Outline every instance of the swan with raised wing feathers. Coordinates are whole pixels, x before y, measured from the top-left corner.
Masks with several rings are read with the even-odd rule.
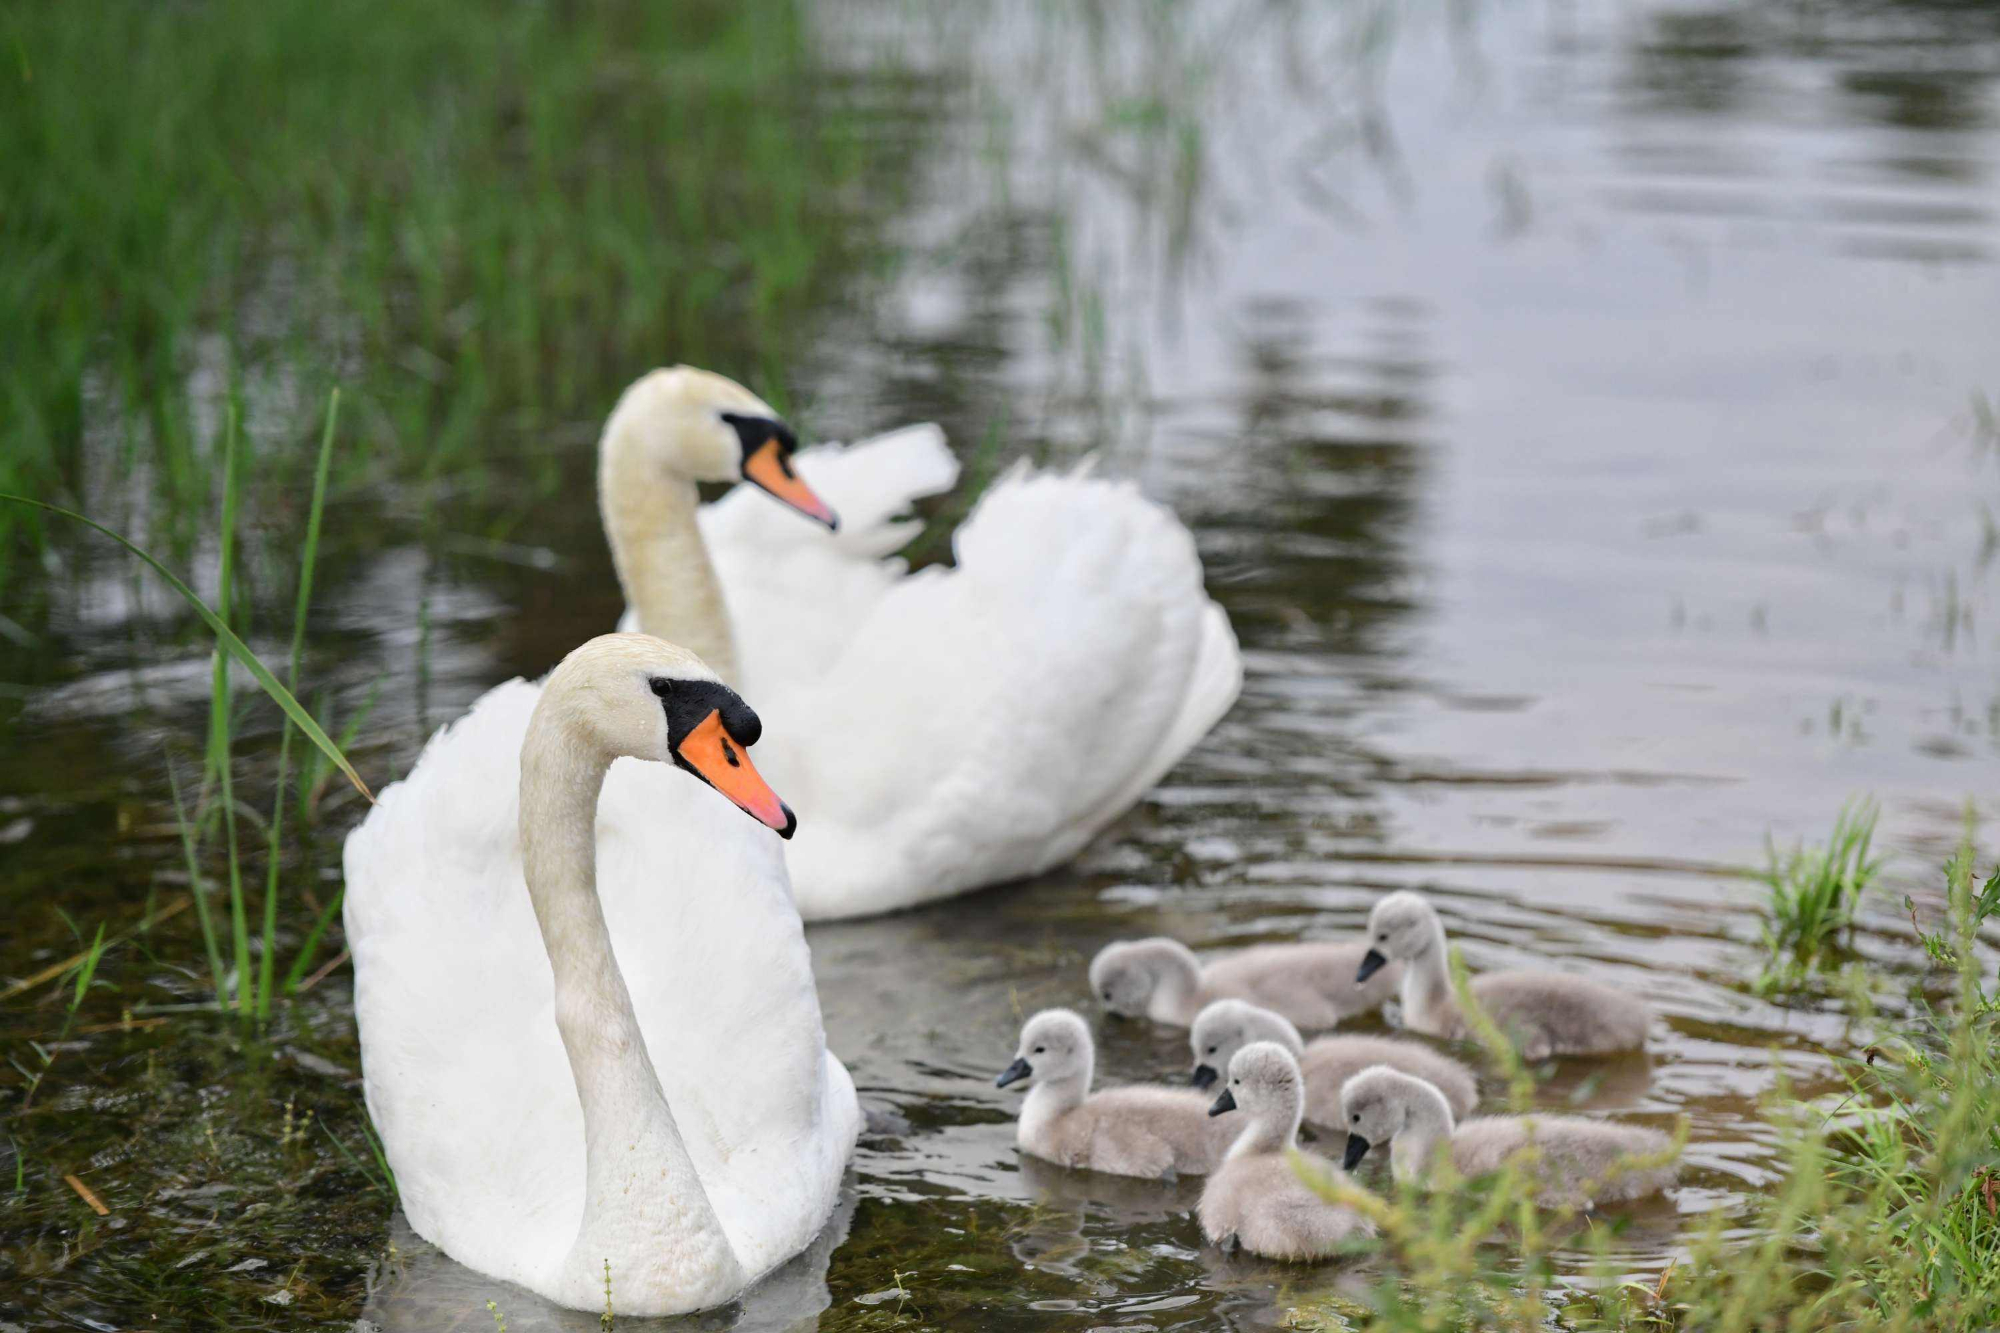
[[[797,823],[750,762],[761,719],[694,654],[646,635],[598,637],[571,653],[539,687],[518,680],[495,688],[431,741],[407,779],[390,787],[346,843],[347,917],[367,1102],[413,1229],[461,1263],[576,1309],[601,1308],[608,1273],[621,1314],[671,1314],[723,1304],[810,1243],[833,1211],[860,1122],[852,1080],[827,1049],[804,934],[787,885],[779,842]]]
[[[896,517],[914,498],[949,488],[958,469],[935,426],[912,427],[852,447],[801,450],[777,413],[741,386],[709,372],[680,367],[648,373],[627,390],[607,422],[600,449],[600,504],[635,626],[690,645],[757,700],[774,733],[762,762],[803,815],[787,855],[798,905],[809,921],[893,910],[1037,873],[1068,859],[1141,796],[1213,726],[1241,689],[1241,660],[1224,612],[1206,596],[1192,536],[1172,514],[1122,482],[1018,469],[996,482],[954,537],[955,566],[910,574],[889,556],[914,530]],[[735,465],[748,480],[818,523],[803,522],[743,488],[700,508],[694,482]]]

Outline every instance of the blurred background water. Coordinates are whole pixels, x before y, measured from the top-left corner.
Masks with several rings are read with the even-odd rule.
[[[745,1327],[1263,1328],[1373,1276],[1226,1259],[1201,1244],[1189,1189],[1062,1175],[1016,1156],[1010,1095],[991,1088],[1026,1012],[1087,1001],[1083,963],[1109,939],[1168,932],[1202,949],[1353,932],[1384,889],[1425,888],[1475,969],[1550,961],[1646,994],[1665,1017],[1648,1058],[1553,1070],[1539,1097],[1693,1128],[1681,1189],[1568,1251],[1578,1281],[1608,1244],[1619,1272],[1657,1276],[1689,1232],[1773,1184],[1777,1140],[1756,1106],[1778,1081],[1826,1095],[1868,1033],[1832,995],[1760,996],[1760,887],[1728,872],[1825,830],[1849,797],[1875,795],[1891,866],[1854,942],[1859,974],[1889,1018],[1921,998],[1907,896],[1932,901],[1943,856],[2000,794],[1995,554],[2000,554],[2000,272],[2000,9],[1939,1],[975,5],[941,11],[886,0],[741,18],[549,20],[586,35],[573,88],[529,64],[493,76],[513,116],[488,167],[506,226],[476,237],[452,208],[380,222],[414,287],[365,310],[326,296],[309,251],[193,305],[168,359],[173,410],[145,423],[141,374],[79,337],[70,431],[46,409],[44,492],[163,544],[213,587],[214,422],[234,381],[260,458],[246,524],[252,642],[280,654],[320,385],[357,382],[309,637],[308,687],[378,786],[405,768],[429,731],[499,680],[542,671],[620,608],[593,510],[594,431],[620,385],[650,365],[688,358],[745,379],[817,438],[853,438],[919,418],[943,422],[978,483],[1015,457],[1133,476],[1190,524],[1249,665],[1243,702],[1150,799],[1065,872],[918,912],[811,932],[830,1036],[874,1114],[844,1231],[740,1315]],[[101,1030],[68,1042],[42,1101],[8,1130],[24,1185],[0,1214],[0,1319],[116,1328],[221,1301],[240,1318],[485,1328],[492,1288],[428,1257],[358,1170],[358,1068],[342,968],[288,1009],[276,1048],[248,1051],[226,1019],[171,1011],[201,985],[186,913],[107,964]],[[75,948],[65,918],[124,929],[187,881],[165,771],[199,753],[209,669],[202,631],[106,544],[54,529],[18,545],[0,594],[0,900],[9,917],[0,978],[27,977]],[[328,785],[289,863],[288,940],[338,885],[338,838],[360,810]],[[1182,1034],[1099,1022],[1101,1079],[1182,1078]],[[6,1035],[22,1076],[62,997],[10,994]],[[423,122],[453,163],[453,117],[493,112],[443,83]],[[268,775],[276,716],[245,708],[246,767]],[[589,258],[568,283],[531,269],[573,229]],[[278,1106],[315,1107],[324,1137],[274,1146]],[[60,1181],[84,1166],[117,1215],[97,1223]],[[916,554],[938,560],[962,505],[946,499]],[[670,133],[632,110],[672,85]],[[620,214],[625,179],[658,213]],[[547,1315],[506,1294],[512,1327]]]

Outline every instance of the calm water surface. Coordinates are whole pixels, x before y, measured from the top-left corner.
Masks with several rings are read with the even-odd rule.
[[[1693,1130],[1681,1189],[1637,1213],[1612,1245],[1629,1272],[1658,1273],[1713,1208],[1733,1217],[1774,1180],[1775,1138],[1756,1113],[1780,1069],[1808,1096],[1841,1086],[1833,1059],[1866,1041],[1832,1005],[1759,999],[1758,888],[1718,871],[1762,860],[1764,839],[1820,838],[1846,798],[1879,797],[1891,876],[1856,943],[1891,1014],[1908,1002],[1916,960],[1902,894],[1927,895],[1966,818],[2000,813],[1999,447],[1971,404],[2000,398],[2000,12],[1987,5],[1815,2],[1728,5],[1190,6],[1170,28],[1148,7],[1078,17],[1007,5],[936,20],[888,3],[824,21],[829,96],[872,107],[882,134],[909,137],[914,204],[894,223],[899,263],[836,310],[798,396],[809,434],[848,438],[924,416],[943,420],[969,458],[995,430],[1002,450],[1060,464],[1091,449],[1184,515],[1241,637],[1250,673],[1241,705],[1152,798],[1064,873],[924,911],[812,931],[830,1037],[874,1114],[841,1228],[743,1311],[746,1327],[1268,1328],[1297,1300],[1369,1280],[1370,1273],[1288,1272],[1206,1249],[1189,1212],[1196,1191],[1040,1170],[1012,1149],[1013,1094],[992,1088],[1027,1011],[1088,1001],[1082,965],[1110,939],[1169,932],[1202,949],[1354,931],[1385,889],[1426,889],[1475,969],[1549,962],[1646,994],[1663,1014],[1649,1058],[1555,1070],[1540,1097]],[[507,675],[539,671],[617,612],[591,508],[592,422],[548,448],[562,491],[530,548],[458,548],[397,518],[321,605],[337,712],[382,689],[363,748],[376,775],[398,771],[429,729]],[[26,694],[9,729],[0,837],[33,853],[24,894],[68,876],[141,885],[179,854],[169,839],[101,841],[106,802],[159,821],[157,784],[111,789],[82,774],[158,755],[157,718],[204,696],[206,659],[145,661],[142,722],[122,630],[132,598],[107,571],[56,685]],[[369,1317],[387,1325],[486,1327],[489,1292],[400,1231],[369,1281]],[[1180,1078],[1187,1064],[1181,1033],[1100,1021],[1101,1079]],[[344,972],[318,992],[331,1025],[345,1014]],[[511,1326],[541,1317],[516,1293]]]

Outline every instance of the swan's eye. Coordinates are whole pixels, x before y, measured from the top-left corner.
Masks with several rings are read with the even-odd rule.
[[[673,683],[669,678],[652,678],[649,682],[650,689],[657,697],[666,698],[671,692]]]
[[[1206,1048],[1206,1054],[1211,1055],[1211,1056],[1217,1053],[1218,1047],[1215,1045],[1211,1045]]]
[[[1377,941],[1386,943],[1389,934],[1385,931],[1378,934]]]
[[[1111,990],[1108,989],[1103,992],[1103,998],[1107,1001],[1111,1000],[1113,997]]]
[[[1235,1078],[1231,1080],[1233,1086],[1241,1086],[1242,1080],[1239,1078]]]
[[[1045,1046],[1038,1046],[1033,1049],[1033,1054],[1043,1054],[1046,1050]]]

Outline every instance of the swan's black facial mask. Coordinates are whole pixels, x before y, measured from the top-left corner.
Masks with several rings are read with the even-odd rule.
[[[677,766],[701,779],[752,816],[789,840],[796,830],[796,816],[765,783],[750,760],[747,748],[761,737],[761,723],[755,712],[733,691],[717,682],[654,678],[650,688],[661,701],[668,725],[669,747]]]
[[[724,412],[720,417],[736,431],[742,450],[741,470],[744,479],[790,507],[835,531],[838,527],[837,515],[798,475],[791,464],[797,445],[796,437],[785,423],[771,418]]]

